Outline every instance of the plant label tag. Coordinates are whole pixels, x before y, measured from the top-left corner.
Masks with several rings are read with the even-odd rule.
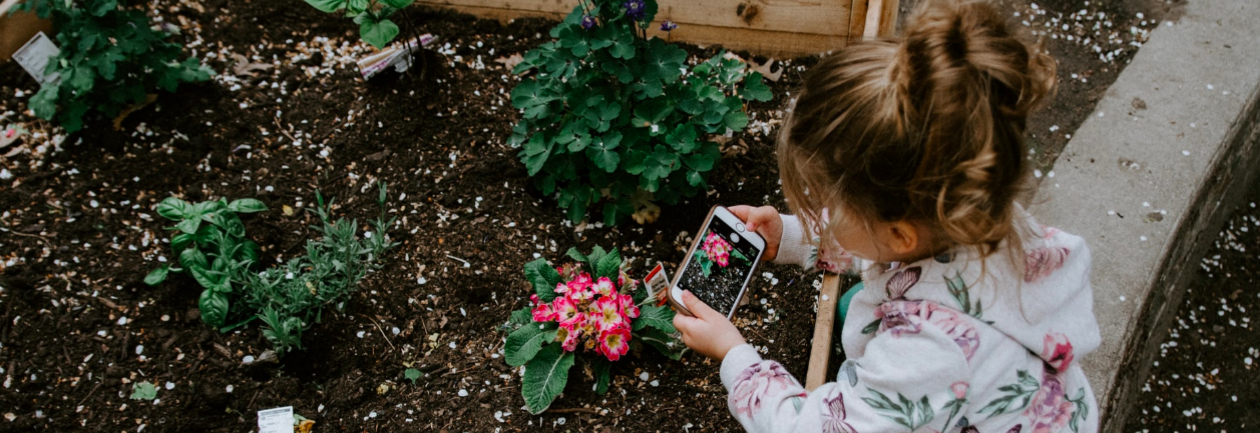
[[[411,67],[411,51],[422,49],[435,41],[436,37],[431,34],[425,34],[409,41],[401,47],[390,47],[361,60],[357,61],[363,79],[367,80],[393,67],[397,72],[402,73]]]
[[[292,406],[257,411],[258,413],[258,421],[259,433],[293,433],[294,419]]]
[[[60,50],[46,34],[41,31],[34,36],[13,55],[13,59],[19,63],[30,75],[42,84],[57,81],[59,74],[45,75],[47,64],[60,54]]]
[[[649,296],[656,299],[656,305],[660,306],[665,304],[668,291],[669,279],[661,263],[657,263],[644,280],[643,280]]]

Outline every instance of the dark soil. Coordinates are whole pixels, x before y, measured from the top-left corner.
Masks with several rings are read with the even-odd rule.
[[[1125,426],[1125,432],[1237,432],[1254,431],[1260,424],[1260,414],[1254,409],[1260,405],[1260,387],[1256,386],[1255,375],[1260,366],[1260,339],[1253,316],[1260,308],[1260,294],[1256,289],[1260,271],[1260,212],[1260,185],[1252,187],[1252,193],[1234,212],[1215,244],[1202,259],[1200,269],[1196,270],[1197,281],[1191,284],[1165,340],[1161,342],[1160,356],[1153,360],[1151,374]]]
[[[506,142],[517,115],[506,98],[516,80],[495,60],[539,45],[551,24],[540,20],[520,20],[507,24],[414,7],[406,18],[422,32],[441,36],[424,72],[366,83],[359,79],[341,42],[357,43],[357,27],[348,19],[322,14],[300,2],[205,0],[158,8],[167,22],[181,22],[188,47],[225,75],[214,82],[187,86],[128,117],[119,132],[97,118],[86,131],[66,138],[54,153],[51,127],[26,115],[24,96],[0,101],[5,117],[48,135],[37,136],[25,151],[0,160],[13,176],[0,187],[0,376],[5,376],[0,401],[0,431],[247,431],[255,427],[256,411],[284,405],[317,422],[316,431],[509,431],[553,429],[581,431],[722,431],[740,428],[729,414],[715,363],[690,355],[675,363],[647,349],[614,366],[610,393],[596,396],[590,379],[575,368],[566,391],[546,414],[531,417],[523,410],[518,373],[502,362],[503,324],[511,312],[528,304],[522,265],[539,255],[560,262],[567,248],[619,247],[640,275],[659,259],[672,268],[682,259],[693,233],[712,204],[783,204],[770,132],[736,134],[709,182],[712,193],[662,210],[665,216],[652,225],[569,225],[553,201],[530,188],[526,171]],[[190,200],[256,197],[272,210],[244,219],[249,236],[265,247],[264,261],[270,264],[301,253],[312,218],[301,210],[313,204],[315,191],[338,199],[337,214],[364,221],[377,215],[374,185],[379,180],[390,185],[389,211],[400,219],[390,236],[403,244],[383,257],[384,269],[369,276],[341,313],[329,314],[302,337],[307,349],[286,356],[280,365],[242,365],[242,359],[269,348],[255,326],[222,335],[201,323],[196,311],[198,284],[181,274],[154,288],[142,283],[143,276],[171,254],[155,204],[171,194]],[[735,316],[747,339],[804,378],[813,323],[816,276],[766,264],[750,284],[749,302]],[[1061,135],[1078,125],[1115,75],[1081,58],[1063,55],[1063,72],[1095,70],[1095,79],[1066,86],[1049,110],[1033,121],[1030,137],[1052,156],[1063,143],[1036,133],[1057,124]],[[772,121],[812,59],[795,59],[775,88],[776,100],[749,106],[754,120]],[[37,85],[14,64],[0,65],[0,95],[32,94]],[[232,78],[230,53],[276,67]],[[130,400],[133,384],[147,381],[158,385],[157,401]],[[430,373],[413,385],[401,377],[408,366]],[[707,59],[717,49],[691,50]],[[1117,25],[1127,29],[1132,20],[1117,18]]]

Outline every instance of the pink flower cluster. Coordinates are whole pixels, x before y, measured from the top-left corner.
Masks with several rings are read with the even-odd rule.
[[[560,341],[564,350],[572,352],[581,347],[605,356],[611,361],[615,361],[628,352],[631,335],[631,319],[639,317],[640,311],[630,295],[618,293],[618,286],[635,283],[623,275],[618,278],[618,285],[605,276],[593,281],[589,273],[581,272],[579,266],[571,265],[556,269],[564,280],[556,286],[555,291],[559,296],[549,303],[541,301],[537,294],[531,296],[533,320],[537,322],[558,322],[560,328],[556,341]]]
[[[707,235],[704,241],[701,248],[706,254],[709,259],[722,267],[727,267],[729,263],[730,253],[732,246],[724,239],[717,234],[712,232]]]

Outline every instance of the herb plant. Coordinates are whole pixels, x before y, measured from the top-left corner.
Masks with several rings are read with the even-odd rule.
[[[360,26],[360,38],[380,50],[396,38],[400,31],[399,26],[389,18],[397,12],[412,4],[415,0],[306,0],[307,3],[325,13],[333,13],[344,9],[346,17],[353,18],[354,22]]]
[[[92,111],[111,119],[125,108],[145,100],[148,94],[161,90],[175,92],[180,83],[206,81],[214,73],[194,57],[184,58],[181,46],[166,39],[179,28],[169,25],[153,26],[146,14],[147,3],[137,0],[30,0],[19,4],[18,10],[34,10],[40,18],[51,19],[58,30],[56,39],[61,53],[49,62],[45,74],[56,74],[59,78],[45,83],[30,101],[30,107],[41,119],[55,120],[71,134],[83,128],[83,118]]]
[[[522,393],[529,411],[536,414],[545,410],[564,389],[569,371],[581,352],[587,370],[595,378],[594,390],[600,395],[608,391],[611,363],[618,360],[631,350],[646,343],[672,359],[681,358],[682,347],[673,336],[677,331],[672,324],[674,313],[668,306],[659,306],[621,270],[622,261],[616,249],[609,252],[596,246],[588,256],[570,248],[567,255],[577,261],[554,269],[543,259],[525,264],[525,274],[536,292],[531,297],[531,306],[513,312],[511,323],[521,326],[507,336],[505,344],[505,362],[514,367],[525,366]]]
[[[528,52],[513,72],[527,76],[512,92],[512,105],[523,113],[509,143],[522,148],[519,155],[538,188],[546,195],[554,194],[573,222],[580,222],[590,208],[602,205],[603,221],[610,226],[656,201],[673,204],[707,189],[706,178],[721,157],[719,145],[707,137],[745,129],[749,121],[743,100],[769,101],[772,95],[759,73],[747,71],[744,62],[721,55],[689,68],[686,51],[658,38],[647,39],[645,30],[658,12],[655,0],[580,0],[580,5],[549,33],[556,39]],[[671,23],[661,28],[671,30],[678,26]]]
[[[171,229],[180,232],[171,238],[172,247],[178,254],[181,268],[164,265],[150,273],[144,281],[151,285],[162,283],[170,272],[188,271],[203,288],[199,303],[202,318],[205,323],[226,332],[256,320],[263,321],[263,334],[278,355],[302,348],[300,334],[312,324],[320,321],[325,308],[332,306],[339,310],[344,306],[344,301],[367,273],[380,267],[376,259],[394,245],[384,233],[394,221],[383,216],[370,222],[373,231],[365,232],[361,239],[357,234],[358,221],[341,219],[331,220],[330,206],[317,191],[317,206],[313,211],[320,219],[321,225],[312,227],[322,233],[322,238],[306,241],[306,254],[260,272],[253,269],[257,263],[259,246],[245,237],[244,227],[236,213],[264,211],[266,207],[258,200],[244,199],[229,203],[225,200],[189,204],[172,196],[158,205],[158,214],[179,222]],[[379,201],[383,209],[386,196],[385,184],[380,184]]]

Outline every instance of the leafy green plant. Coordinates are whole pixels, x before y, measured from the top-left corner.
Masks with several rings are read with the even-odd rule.
[[[136,400],[153,400],[156,398],[157,392],[156,386],[149,382],[146,381],[142,382],[133,383],[133,392],[130,396],[131,399]]]
[[[360,36],[362,40],[379,49],[384,47],[396,38],[401,31],[399,25],[389,18],[394,14],[412,4],[415,0],[306,0],[307,3],[325,13],[332,13],[344,10],[346,17],[353,18],[354,22],[360,26]]]
[[[369,222],[373,231],[365,232],[362,238],[357,235],[358,221],[330,218],[331,202],[325,203],[321,194],[316,193],[317,207],[311,211],[319,217],[321,225],[311,227],[323,234],[319,239],[308,240],[305,247],[306,254],[291,259],[281,265],[258,271],[253,269],[258,259],[259,246],[245,237],[244,227],[236,213],[264,211],[266,207],[257,200],[245,199],[229,202],[223,200],[191,204],[172,197],[159,204],[158,214],[179,222],[171,229],[179,232],[171,239],[172,248],[179,254],[181,268],[164,265],[153,271],[144,280],[149,285],[161,284],[170,272],[188,271],[204,289],[199,304],[203,321],[226,332],[256,320],[264,322],[263,335],[279,356],[301,347],[302,331],[321,320],[324,309],[330,306],[341,309],[344,301],[367,273],[380,267],[377,258],[394,245],[385,233],[395,220],[385,218],[386,187],[382,182],[379,193],[382,216]]]
[[[767,101],[773,96],[758,72],[749,72],[742,61],[719,55],[691,68],[686,64],[687,52],[658,38],[647,39],[644,31],[654,18],[658,7],[654,0],[580,0],[580,5],[550,32],[554,40],[528,52],[513,72],[528,76],[512,92],[512,105],[523,112],[509,143],[522,148],[519,155],[538,188],[548,195],[554,194],[573,222],[580,222],[590,208],[601,205],[605,224],[612,225],[635,213],[637,208],[651,208],[655,201],[673,204],[707,189],[707,176],[721,158],[719,145],[707,137],[745,129],[749,121],[743,100]]]
[[[532,306],[513,311],[510,323],[519,326],[505,338],[505,361],[512,367],[525,366],[522,393],[529,412],[536,414],[545,410],[564,389],[571,368],[581,354],[587,371],[595,380],[594,389],[597,394],[607,393],[612,363],[633,350],[641,350],[641,344],[648,344],[672,359],[680,359],[683,346],[674,337],[677,331],[672,324],[674,313],[668,306],[659,306],[621,270],[622,261],[618,252],[595,247],[589,255],[572,248],[566,254],[578,262],[553,269],[544,258],[525,264],[525,274],[536,292],[531,296]]]
[[[29,0],[18,5],[17,10],[34,10],[40,18],[50,18],[58,30],[56,38],[61,53],[49,62],[45,74],[56,74],[59,78],[43,84],[40,91],[31,98],[30,107],[38,117],[48,120],[54,119],[70,133],[81,130],[84,116],[93,111],[110,119],[127,107],[144,101],[148,94],[161,90],[175,92],[180,83],[206,81],[214,73],[194,57],[183,58],[182,46],[166,40],[179,29],[171,25],[153,26],[146,14],[147,3],[137,0]]]

